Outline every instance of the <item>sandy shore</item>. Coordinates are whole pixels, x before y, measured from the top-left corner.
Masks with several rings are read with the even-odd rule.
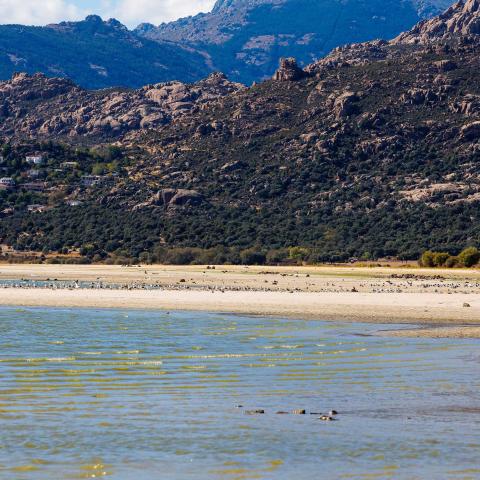
[[[378,332],[379,335],[390,337],[413,338],[480,338],[480,327],[476,326],[452,326],[438,326],[427,328],[423,327],[412,329],[397,330],[389,331],[387,330]]]
[[[217,267],[213,270],[205,267],[140,267],[32,265],[0,265],[0,279],[57,280],[72,280],[126,284],[149,284],[162,285],[161,289],[148,290],[138,289],[78,289],[0,288],[0,306],[36,306],[189,310],[238,313],[253,315],[271,315],[318,319],[388,323],[407,323],[431,327],[385,334],[400,336],[460,337],[480,338],[480,310],[480,272],[468,270],[440,271],[436,270],[338,267],[273,268],[269,267]]]

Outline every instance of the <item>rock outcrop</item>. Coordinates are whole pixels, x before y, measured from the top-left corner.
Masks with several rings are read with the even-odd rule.
[[[480,4],[479,0],[467,0],[466,2],[460,1],[453,5],[441,15],[432,19],[420,23],[411,30],[400,35],[392,42],[395,44],[427,44],[433,41],[444,40],[450,40],[461,41],[472,36],[476,36],[480,35]]]
[[[329,99],[334,111],[336,119],[339,119],[350,116],[357,111],[356,103],[360,99],[356,93],[350,91],[346,91],[338,96],[333,95]]]
[[[9,81],[0,83],[0,134],[16,137],[43,137],[58,136],[75,137],[79,136],[118,137],[129,132],[152,129],[199,111],[219,99],[243,89],[242,85],[230,82],[223,74],[215,73],[203,80],[194,84],[186,84],[179,82],[170,82],[146,86],[138,90],[111,89],[94,92],[82,89],[66,79],[48,78],[41,74],[29,75],[22,73],[16,75]]]
[[[282,58],[280,61],[280,65],[273,77],[274,80],[279,81],[295,81],[299,80],[303,78],[307,75],[305,71],[298,66],[295,58]]]

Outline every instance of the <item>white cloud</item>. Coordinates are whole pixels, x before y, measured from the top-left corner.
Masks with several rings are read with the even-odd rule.
[[[119,0],[118,4],[113,10],[113,15],[121,21],[131,26],[135,26],[143,22],[157,24],[196,14],[200,12],[206,12],[210,11],[214,4],[214,0]]]
[[[62,20],[77,19],[81,18],[85,14],[78,7],[64,0],[0,0],[0,18],[2,24],[13,24],[42,25],[53,22],[57,22]]]
[[[116,18],[130,27],[134,27],[143,22],[158,24],[202,12],[210,11],[216,0],[99,0],[95,1],[89,0],[0,0],[0,24],[8,24],[43,25],[56,22],[82,19],[89,14],[99,14],[105,19]]]

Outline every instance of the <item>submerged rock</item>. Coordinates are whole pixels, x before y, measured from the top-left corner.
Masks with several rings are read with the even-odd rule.
[[[298,410],[294,410],[293,409],[292,414],[300,415],[304,415],[306,414],[306,410],[302,409],[296,409]]]

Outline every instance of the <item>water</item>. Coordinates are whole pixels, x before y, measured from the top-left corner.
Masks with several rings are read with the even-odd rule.
[[[194,313],[174,313],[104,310],[4,308],[0,310],[0,479],[62,479],[107,478],[125,480],[182,479],[276,479],[454,479],[480,478],[480,439],[479,340],[392,339],[369,335],[379,326]],[[341,413],[337,422],[321,422],[316,415],[276,415],[275,411],[303,408],[319,413],[334,408]],[[244,409],[265,408],[266,415],[244,415]]]

